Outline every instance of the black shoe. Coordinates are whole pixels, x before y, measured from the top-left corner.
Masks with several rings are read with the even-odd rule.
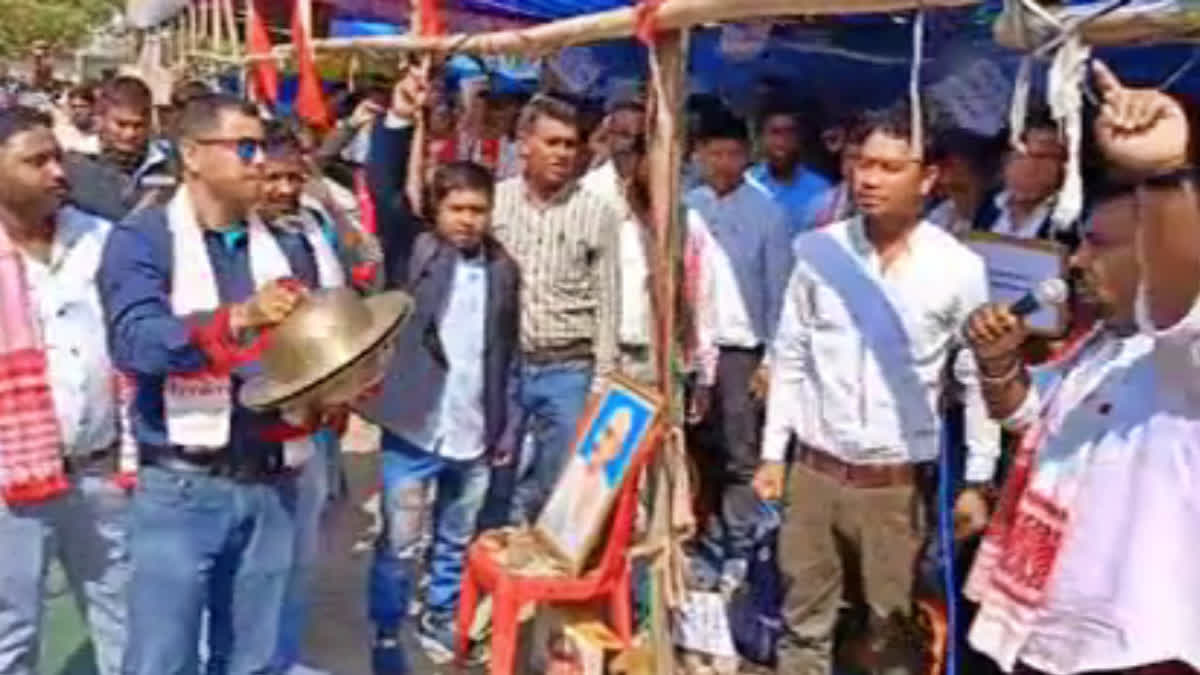
[[[377,634],[372,647],[372,669],[373,675],[412,675],[408,662],[398,631],[389,630],[389,631],[380,630]]]

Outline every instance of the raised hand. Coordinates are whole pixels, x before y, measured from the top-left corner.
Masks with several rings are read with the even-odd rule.
[[[1189,143],[1188,119],[1179,103],[1159,90],[1126,87],[1101,61],[1095,61],[1093,67],[1094,78],[1102,100],[1101,114],[1096,121],[1096,134],[1099,145],[1106,158],[1119,170],[1141,176],[1165,173],[1186,166]]]
[[[427,62],[420,65],[410,65],[403,69],[402,73],[393,90],[390,110],[394,115],[409,119],[415,118],[428,102],[430,94],[429,71],[429,66]]]

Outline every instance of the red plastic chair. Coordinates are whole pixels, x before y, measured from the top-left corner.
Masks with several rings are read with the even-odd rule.
[[[580,577],[562,576],[532,576],[515,573],[494,557],[495,549],[484,545],[482,539],[477,539],[469,549],[462,583],[458,618],[457,655],[460,661],[469,648],[470,633],[481,591],[491,592],[493,599],[491,655],[491,675],[513,675],[518,639],[518,620],[520,609],[528,602],[556,602],[579,603],[607,597],[614,632],[627,647],[632,641],[631,569],[628,552],[637,510],[637,500],[640,475],[658,447],[656,437],[626,474],[619,496],[609,535],[597,566]]]

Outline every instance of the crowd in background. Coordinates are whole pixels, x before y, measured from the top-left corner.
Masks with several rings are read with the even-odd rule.
[[[1000,428],[1045,412],[1024,399],[1033,387],[1024,364],[1057,363],[1069,383],[1079,363],[1091,364],[1089,389],[1054,408],[1047,437],[1063,452],[1104,444],[1105,411],[1082,422],[1070,416],[1112,386],[1119,411],[1135,386],[1154,404],[1122,420],[1132,430],[1161,412],[1179,427],[1153,429],[1189,470],[1190,385],[1171,378],[1194,372],[1194,327],[1193,240],[1169,228],[1196,222],[1196,207],[1175,203],[1188,159],[1152,153],[1186,147],[1187,120],[1171,100],[1104,80],[1109,99],[1087,153],[1089,215],[1062,223],[1055,215],[1069,151],[1047,110],[1031,110],[1017,148],[944,123],[932,110],[917,148],[906,103],[879,110],[833,110],[768,90],[747,119],[708,95],[688,99],[680,260],[661,260],[653,244],[645,98],[632,90],[598,101],[548,90],[532,94],[448,91],[443,77],[406,65],[396,81],[337,97],[337,126],[324,130],[198,82],[181,82],[164,106],[137,77],[115,75],[60,91],[6,87],[0,130],[0,544],[9,554],[0,559],[0,675],[35,673],[47,557],[59,557],[85,611],[101,674],[283,673],[299,669],[323,505],[337,486],[342,410],[300,420],[242,407],[236,393],[261,367],[230,355],[289,314],[312,288],[406,289],[416,306],[398,337],[392,379],[373,405],[382,418],[382,521],[365,600],[376,634],[366,637],[376,675],[410,672],[401,632],[411,628],[434,663],[451,661],[464,551],[481,528],[534,523],[561,475],[587,401],[613,372],[656,387],[654,278],[669,264],[683,270],[688,445],[700,472],[702,530],[689,546],[691,586],[734,595],[782,574],[783,596],[755,607],[756,616],[781,618],[777,652],[760,656],[781,674],[824,675],[840,660],[873,673],[921,672],[930,655],[914,611],[914,595],[937,596],[933,487],[940,453],[955,455],[957,535],[975,549],[1006,475],[1039,466]],[[1126,591],[1128,562],[1104,548],[1094,561],[1120,582],[1071,578],[1065,587],[1040,584],[1005,615],[986,591],[966,662],[971,674],[1015,666],[1060,675],[1173,662],[1200,664],[1199,637],[1185,619],[1148,638],[1145,603],[1141,595],[1113,612],[1069,604]],[[1062,336],[1030,338],[1006,309],[990,304],[985,263],[962,242],[976,231],[1059,243],[1072,260],[1071,322]],[[1156,334],[1131,320],[1139,278],[1150,287]],[[1060,516],[1052,556],[1063,546],[1073,574],[1087,575]],[[1136,261],[1152,252],[1178,278],[1171,286]],[[1120,639],[1075,626],[1098,612]],[[1071,512],[1073,495],[1049,488],[1053,513]],[[1107,523],[1076,515],[1094,541],[1108,538]],[[767,537],[779,546],[767,570],[757,554]],[[1131,242],[1138,217],[1148,230],[1140,252]],[[1152,198],[1128,186],[1157,179]],[[1064,629],[1043,622],[1060,608]]]

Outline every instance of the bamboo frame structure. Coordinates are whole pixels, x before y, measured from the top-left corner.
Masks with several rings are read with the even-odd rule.
[[[638,9],[625,8],[549,22],[522,29],[440,36],[421,36],[413,34],[322,39],[312,41],[313,50],[320,52],[368,50],[408,52],[464,52],[484,54],[511,53],[542,55],[570,46],[626,38],[634,34],[638,21]],[[738,21],[787,16],[819,16],[902,11],[921,7],[929,9],[977,5],[977,0],[835,0],[664,0],[657,10],[654,19],[656,30],[670,31],[708,23]],[[270,55],[247,56],[249,62],[287,57],[293,50],[293,45],[276,46]]]
[[[680,205],[683,124],[682,115],[686,79],[688,30],[697,25],[785,17],[875,13],[970,6],[979,0],[663,0],[651,18],[657,36],[650,48],[651,86],[648,104],[651,215],[654,231],[652,291],[658,315],[653,333],[658,388],[667,403],[671,442],[682,444],[682,393],[673,371],[679,349],[676,306],[681,289],[675,264],[683,238]],[[570,46],[628,38],[637,32],[642,17],[637,8],[626,8],[555,21],[516,30],[435,36],[417,34],[310,40],[313,52],[403,52],[546,55]],[[669,616],[664,588],[669,575],[661,571],[654,573],[653,629],[655,673],[669,675],[675,671],[670,643]],[[232,60],[246,66],[265,60],[279,60],[294,55],[295,43],[277,46],[267,55],[248,55]],[[674,536],[666,513],[659,513],[659,530]],[[226,57],[210,53],[198,55],[194,38],[191,55],[224,62]],[[247,2],[247,13],[253,12],[253,2]],[[195,16],[189,3],[189,16]]]

